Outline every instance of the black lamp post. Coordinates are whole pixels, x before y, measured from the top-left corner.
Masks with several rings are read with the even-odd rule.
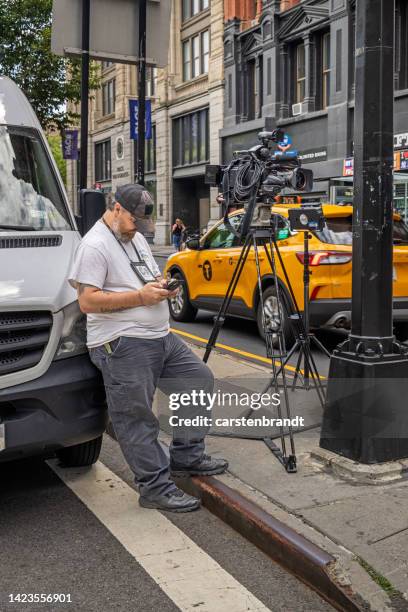
[[[82,9],[82,46],[81,69],[81,125],[80,164],[80,189],[87,189],[88,144],[88,123],[89,101],[89,74],[90,58],[89,54],[90,42],[90,0],[83,0]]]
[[[394,26],[395,0],[357,0],[356,31],[356,79],[354,137],[355,160],[354,165],[353,266],[352,299],[352,327],[349,339],[335,351],[331,360],[327,398],[320,443],[321,447],[362,463],[378,463],[408,456],[408,348],[394,342],[392,317],[393,299],[393,151],[394,85]]]
[[[141,185],[145,185],[145,127],[146,105],[146,30],[147,8],[147,0],[139,0],[139,52],[138,75],[138,129],[137,152],[137,182]]]

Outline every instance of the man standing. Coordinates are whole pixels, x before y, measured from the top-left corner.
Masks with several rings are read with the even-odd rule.
[[[106,389],[109,413],[121,449],[134,474],[140,494],[139,503],[144,507],[179,512],[185,512],[197,509],[201,502],[178,489],[170,477],[170,471],[175,475],[206,475],[223,473],[229,465],[224,459],[214,459],[203,453],[205,429],[188,430],[181,428],[174,431],[170,452],[170,464],[164,448],[158,440],[159,424],[152,411],[153,398],[157,386],[167,392],[183,392],[203,389],[207,394],[213,390],[213,376],[208,367],[198,359],[180,339],[169,331],[169,315],[167,299],[173,297],[177,291],[168,291],[147,242],[141,233],[151,221],[153,206],[149,192],[142,186],[130,184],[118,188],[114,198],[110,199],[105,214],[84,237],[78,249],[68,281],[77,289],[80,309],[87,314],[88,347],[92,361],[102,372]]]

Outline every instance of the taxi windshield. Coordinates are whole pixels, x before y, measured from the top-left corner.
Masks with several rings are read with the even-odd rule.
[[[23,128],[0,125],[0,231],[14,230],[29,231],[47,231],[51,230],[68,231],[72,229],[59,185],[53,169],[40,136],[35,129]]]
[[[324,229],[321,231],[314,232],[320,241],[327,244],[340,245],[352,245],[352,215],[344,217],[327,217]],[[408,229],[403,221],[394,219],[394,223],[393,240],[395,245],[408,245]]]

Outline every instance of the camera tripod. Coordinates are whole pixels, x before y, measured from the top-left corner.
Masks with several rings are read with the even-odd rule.
[[[280,370],[286,366],[294,354],[299,351],[298,359],[296,365],[292,389],[296,388],[297,379],[300,378],[302,383],[301,389],[311,390],[309,361],[305,351],[307,345],[310,348],[313,344],[323,353],[330,358],[330,353],[326,348],[310,330],[310,314],[309,310],[310,302],[310,278],[311,274],[310,267],[310,262],[309,241],[310,235],[308,229],[304,234],[303,278],[304,292],[303,329],[300,327],[294,344],[287,355],[285,360],[280,367],[278,371],[279,376]],[[299,313],[295,298],[292,295],[297,313],[289,316],[295,326],[299,326]],[[323,408],[324,395],[321,401]]]
[[[208,342],[203,361],[207,362],[222,327],[237,286],[252,246],[254,250],[257,274],[257,279],[262,317],[262,325],[265,336],[267,357],[271,359],[272,371],[272,379],[265,391],[273,387],[278,394],[282,388],[287,418],[291,419],[291,412],[289,400],[288,384],[284,365],[287,360],[287,354],[282,326],[284,299],[281,298],[282,289],[278,278],[275,255],[276,251],[298,318],[298,324],[293,326],[295,337],[299,339],[303,349],[303,355],[320,401],[324,401],[324,394],[321,382],[310,347],[310,343],[306,339],[304,325],[295,298],[276,240],[276,231],[272,226],[268,227],[251,226],[248,232],[225,296],[218,314],[215,318],[214,326]],[[266,325],[264,309],[261,272],[260,268],[258,244],[263,246],[273,277],[278,307],[279,317],[274,329]],[[280,426],[280,434],[281,448],[278,447],[270,436],[261,438],[284,467],[289,474],[297,471],[297,464],[293,428],[289,426],[286,434],[283,426]],[[280,403],[277,408],[278,419],[282,419],[282,407]],[[290,444],[290,454],[287,453],[286,442],[286,435],[288,435]],[[279,374],[283,382],[279,383]]]

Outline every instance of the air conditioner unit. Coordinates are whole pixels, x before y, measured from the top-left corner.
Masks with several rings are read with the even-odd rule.
[[[293,116],[297,116],[303,114],[303,103],[297,103],[292,105],[292,114]]]

